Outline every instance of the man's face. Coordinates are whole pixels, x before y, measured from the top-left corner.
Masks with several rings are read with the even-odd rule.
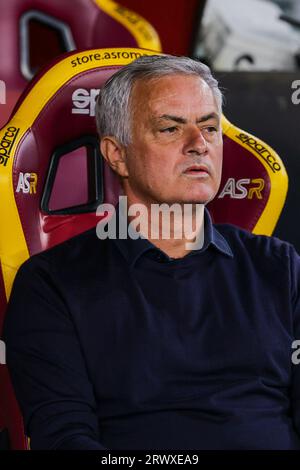
[[[143,81],[137,81],[134,86],[131,98],[132,126],[131,142],[126,149],[126,160],[127,176],[124,180],[124,190],[131,202],[152,203],[207,203],[215,196],[220,185],[222,165],[222,133],[220,125],[220,114],[212,91],[202,79],[196,76],[179,74]]]

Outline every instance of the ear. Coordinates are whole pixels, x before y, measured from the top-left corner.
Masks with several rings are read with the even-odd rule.
[[[106,136],[101,139],[100,146],[101,153],[112,169],[115,172],[120,176],[124,178],[128,177],[128,171],[126,161],[126,154],[124,146],[120,144],[116,138],[112,136]]]

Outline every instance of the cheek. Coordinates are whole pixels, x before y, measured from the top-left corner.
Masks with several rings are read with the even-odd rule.
[[[147,161],[146,156],[145,149],[141,146],[130,146],[127,148],[126,157],[126,162],[129,174],[129,176],[133,176],[138,175],[142,173],[143,168],[145,168],[146,162]]]
[[[212,156],[212,160],[215,167],[215,169],[218,174],[222,171],[223,155],[223,147],[222,143],[213,149],[211,154]]]
[[[137,150],[132,153],[132,164],[138,172],[143,174],[145,178],[155,175],[157,179],[170,168],[170,152],[165,152],[160,148],[156,148],[154,145],[150,146],[144,145],[139,147]]]

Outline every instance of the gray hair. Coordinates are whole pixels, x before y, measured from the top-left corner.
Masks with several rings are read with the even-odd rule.
[[[118,71],[108,80],[100,91],[96,104],[95,110],[98,133],[100,138],[110,135],[115,137],[120,143],[126,146],[130,143],[131,133],[131,124],[130,99],[133,86],[136,80],[145,80],[175,74],[197,75],[205,81],[212,91],[219,109],[221,113],[223,98],[222,93],[218,86],[218,82],[212,75],[209,67],[199,61],[186,57],[178,57],[170,55],[153,55],[140,57]]]

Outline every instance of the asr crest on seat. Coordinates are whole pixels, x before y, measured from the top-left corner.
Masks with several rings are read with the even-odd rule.
[[[154,55],[152,50],[129,48],[90,49],[68,54],[39,76],[22,96],[12,117],[0,132],[0,214],[2,222],[0,228],[0,255],[1,265],[0,288],[0,329],[4,318],[5,307],[17,269],[30,256],[48,248],[96,225],[99,220],[95,212],[96,207],[103,202],[115,204],[120,193],[119,181],[103,160],[99,152],[95,124],[95,100],[100,88],[109,77],[123,66],[142,55]],[[258,234],[271,235],[283,207],[287,192],[288,180],[284,166],[279,156],[266,143],[234,126],[223,115],[222,124],[224,143],[224,154],[222,180],[218,194],[209,207],[214,222],[228,222]],[[12,449],[27,448],[20,412],[14,397],[5,366],[0,364],[0,428],[8,428]]]

